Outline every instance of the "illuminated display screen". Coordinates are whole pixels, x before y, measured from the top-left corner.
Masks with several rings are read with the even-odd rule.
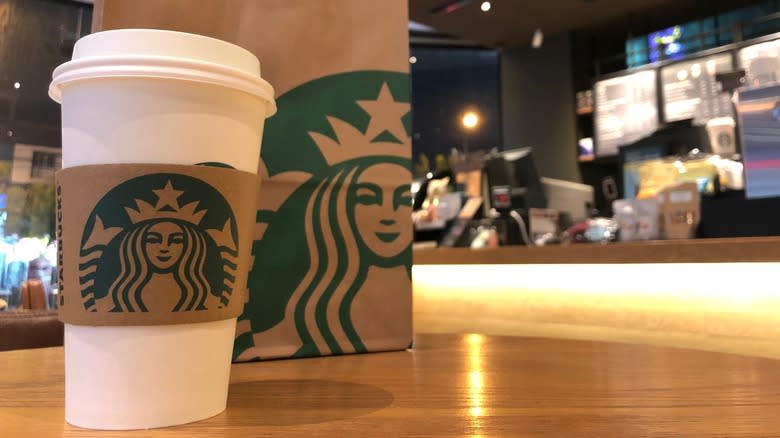
[[[691,61],[677,63],[661,68],[661,77],[664,105],[664,119],[668,122],[691,119],[697,124],[704,124],[712,118],[733,116],[733,112],[730,97],[727,93],[722,93],[720,85],[715,78],[715,74],[732,70],[732,58],[730,54],[725,53]]]
[[[630,144],[653,133],[659,126],[656,90],[656,70],[648,70],[597,82],[595,86],[595,121],[596,155],[601,156],[617,155],[619,146]]]
[[[740,68],[745,69],[748,85],[753,86],[760,86],[775,83],[780,80],[780,40],[775,40],[753,45],[741,49],[738,54]]]
[[[649,58],[651,63],[664,59],[678,59],[682,57],[685,52],[683,43],[681,41],[683,38],[683,26],[675,26],[660,31],[654,32],[648,35]],[[664,56],[661,58],[661,51],[662,47]]]
[[[663,60],[676,60],[701,50],[730,42],[732,37],[730,33],[734,25],[723,25],[724,16],[719,16],[717,22],[714,16],[674,26],[642,36],[631,38],[626,41],[627,67],[634,67]]]
[[[772,86],[740,91],[739,95],[738,110],[740,116],[746,190],[747,199],[780,197],[780,146],[777,140],[780,136],[780,85]]]

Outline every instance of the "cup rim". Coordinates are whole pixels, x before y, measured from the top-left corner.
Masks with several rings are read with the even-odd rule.
[[[260,64],[256,56],[245,48],[229,42],[203,35],[176,31],[153,29],[115,29],[87,35],[76,43],[73,58],[54,69],[48,95],[57,102],[61,104],[63,90],[74,83],[95,79],[124,78],[168,79],[210,84],[235,89],[258,97],[266,103],[267,117],[275,113],[274,88],[261,76]],[[123,41],[127,41],[124,54],[121,50],[114,51],[114,47],[119,47]]]
[[[276,107],[273,87],[265,80],[242,70],[206,61],[164,56],[140,55],[112,55],[114,56],[87,57],[67,62],[54,69],[48,95],[57,102],[61,103],[64,89],[75,83],[94,79],[125,78],[168,79],[211,84],[239,90],[260,98],[266,103],[268,118],[276,112]]]

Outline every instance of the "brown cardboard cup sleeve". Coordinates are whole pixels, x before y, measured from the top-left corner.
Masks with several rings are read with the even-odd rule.
[[[235,318],[240,314],[246,301],[246,279],[250,267],[252,235],[259,181],[255,174],[217,165],[106,164],[73,167],[59,171],[56,176],[59,301],[59,317],[65,323],[91,326],[158,325],[206,322]]]

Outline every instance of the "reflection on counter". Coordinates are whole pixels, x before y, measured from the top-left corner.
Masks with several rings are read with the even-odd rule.
[[[415,331],[430,333],[480,333],[484,334],[596,340],[663,345],[780,358],[780,296],[772,279],[780,267],[779,263],[663,263],[659,264],[600,264],[414,265],[413,274]]]

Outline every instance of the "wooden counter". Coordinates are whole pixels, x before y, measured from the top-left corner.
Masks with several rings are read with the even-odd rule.
[[[598,342],[473,335],[417,335],[414,351],[239,364],[233,365],[227,411],[215,417],[188,425],[137,432],[104,432],[84,430],[64,424],[63,348],[0,352],[0,436],[5,437],[212,437],[299,436],[388,437],[417,436],[578,437],[721,436],[738,437],[779,436],[780,362],[720,353]]]
[[[718,263],[741,262],[780,262],[780,237],[756,237],[751,238],[702,239],[690,240],[634,242],[599,244],[577,244],[536,247],[515,246],[492,249],[472,250],[465,248],[443,248],[414,250],[414,264],[419,265],[446,264],[584,264],[617,263]]]

